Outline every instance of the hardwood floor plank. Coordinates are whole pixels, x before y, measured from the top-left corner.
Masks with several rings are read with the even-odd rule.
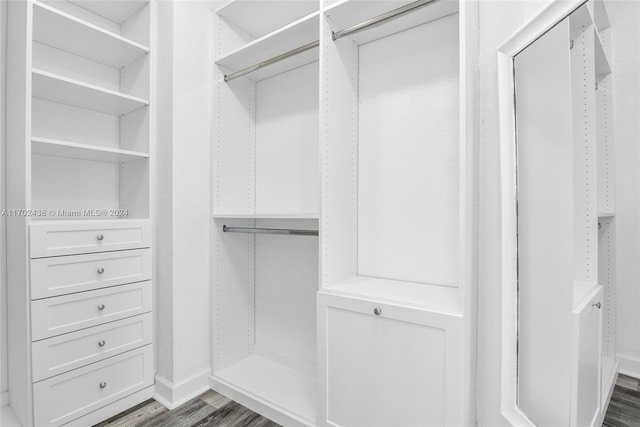
[[[153,399],[149,399],[103,422],[96,425],[95,427],[135,427],[142,423],[146,420],[154,417],[164,412],[168,412],[168,409]]]
[[[198,398],[196,398],[171,411],[165,412],[148,419],[135,427],[189,427],[193,426],[213,413],[217,409]]]
[[[199,398],[217,409],[219,409],[231,402],[231,399],[213,390],[208,391],[199,397]]]

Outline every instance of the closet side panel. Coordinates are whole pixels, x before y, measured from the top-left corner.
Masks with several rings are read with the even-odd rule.
[[[573,202],[574,184],[573,163],[571,69],[569,45],[569,23],[566,19],[528,47],[515,58],[518,196],[518,405],[536,425],[569,425],[571,370],[570,366],[571,344],[571,304],[573,293],[574,268],[573,261]]]
[[[360,82],[358,169],[358,269],[360,275],[458,287],[459,169],[459,81],[458,15],[454,14],[361,46],[359,70]],[[420,40],[428,40],[425,44],[415,45]]]

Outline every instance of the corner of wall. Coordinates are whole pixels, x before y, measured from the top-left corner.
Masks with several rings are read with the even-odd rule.
[[[176,384],[169,381],[161,375],[156,375],[155,380],[156,381],[155,388],[154,399],[170,410],[172,410],[203,393],[209,390],[208,379],[210,372],[208,368],[199,373]]]

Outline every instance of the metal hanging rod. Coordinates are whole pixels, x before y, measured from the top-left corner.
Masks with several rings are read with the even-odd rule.
[[[435,2],[440,0],[418,0],[375,17],[364,22],[333,33],[332,37],[334,41],[351,34],[353,34],[368,28],[386,23],[386,22],[404,15]]]
[[[308,236],[318,236],[318,230],[290,229],[280,229],[258,228],[230,227],[223,225],[223,232],[234,232],[238,233],[259,234],[291,235]]]
[[[253,72],[301,53],[319,46],[319,41],[315,41],[305,45],[292,50],[244,69],[228,75],[224,75],[224,81],[227,82],[234,79]]]

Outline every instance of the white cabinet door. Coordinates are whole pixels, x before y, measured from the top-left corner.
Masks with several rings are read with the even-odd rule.
[[[321,292],[318,299],[319,333],[320,342],[319,357],[321,390],[320,395],[319,424],[349,427],[394,427],[459,425],[461,395],[459,381],[462,366],[458,334],[461,318],[371,301],[325,294]]]
[[[600,412],[601,374],[601,350],[602,287],[598,286],[591,294],[586,296],[582,303],[578,305],[574,311],[574,353],[575,357],[574,364],[574,390],[572,394],[572,426],[580,427],[593,426]]]

